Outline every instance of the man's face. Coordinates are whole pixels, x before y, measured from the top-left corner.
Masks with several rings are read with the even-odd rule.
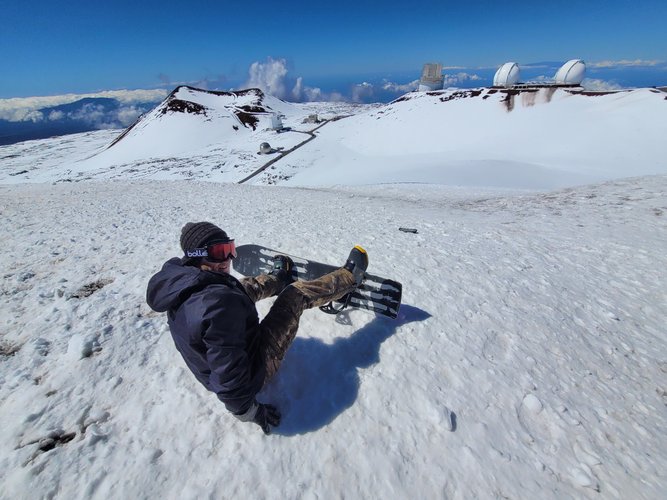
[[[202,267],[206,266],[205,267],[211,270],[216,272],[220,272],[230,274],[231,268],[231,264],[232,260],[228,259],[221,262],[214,262],[203,259],[202,262]]]
[[[207,256],[202,258],[201,269],[230,274],[231,268],[231,261],[236,255],[236,247],[233,239],[227,239],[220,241],[216,241],[208,243],[205,253]]]

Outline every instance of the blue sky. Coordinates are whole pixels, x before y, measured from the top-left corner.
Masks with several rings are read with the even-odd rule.
[[[467,84],[486,85],[498,65],[512,60],[529,69],[531,64],[549,60],[553,66],[572,58],[583,58],[589,65],[589,76],[624,86],[667,85],[666,1],[592,0],[552,0],[548,2],[491,1],[353,2],[301,2],[147,1],[143,0],[98,2],[71,0],[65,2],[0,0],[0,49],[1,57],[0,99],[73,93],[89,93],[105,90],[171,88],[183,82],[213,89],[238,88],[253,80],[250,71],[255,63],[255,78],[282,78],[288,94],[301,76],[301,89],[320,89],[323,96],[349,94],[353,86],[364,81],[405,84],[417,78],[424,62],[441,62],[449,75],[478,75]],[[553,67],[544,68],[543,76],[537,67],[531,77],[550,76]]]

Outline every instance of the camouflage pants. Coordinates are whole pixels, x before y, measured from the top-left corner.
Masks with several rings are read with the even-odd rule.
[[[309,281],[297,281],[286,287],[280,292],[284,282],[271,275],[263,275],[244,279],[240,282],[253,302],[279,294],[269,312],[260,324],[259,352],[266,368],[265,384],[276,373],[296,335],[301,315],[304,310],[325,305],[333,300],[340,298],[355,289],[354,277],[350,272],[344,269],[339,269],[315,280]]]

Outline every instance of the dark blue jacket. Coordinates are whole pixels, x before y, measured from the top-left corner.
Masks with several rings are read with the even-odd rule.
[[[167,312],[170,330],[176,347],[195,376],[207,389],[217,394],[228,410],[235,414],[245,413],[262,387],[266,369],[258,354],[259,322],[256,307],[237,280],[228,274],[206,271],[184,264],[182,259],[172,258],[149,280],[146,299],[149,306],[157,312]]]

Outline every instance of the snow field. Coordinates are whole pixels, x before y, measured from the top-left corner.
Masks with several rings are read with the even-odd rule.
[[[1,229],[8,237],[2,257],[0,408],[0,476],[6,498],[62,497],[67,498],[151,497],[353,498],[471,498],[659,498],[667,485],[667,398],[664,324],[667,317],[666,176],[638,178],[547,193],[502,194],[424,185],[386,185],[331,189],[302,189],[187,182],[94,182],[73,184],[0,186]],[[333,317],[314,311],[305,312],[298,335],[278,375],[261,396],[283,410],[283,424],[267,439],[257,427],[237,421],[193,379],[173,346],[164,316],[152,312],[144,303],[145,284],[166,258],[179,254],[178,236],[185,221],[214,220],[241,243],[256,243],[327,262],[342,262],[354,243],[368,248],[371,270],[404,283],[404,305],[396,322],[354,309]],[[418,234],[401,233],[397,227],[416,227]],[[269,301],[260,304],[260,315],[269,310]]]
[[[372,184],[379,182],[418,182],[465,186],[487,186],[504,188],[555,189],[603,181],[620,177],[664,173],[666,148],[662,138],[667,131],[664,92],[648,89],[597,96],[573,95],[561,89],[541,89],[537,92],[510,96],[491,88],[461,91],[447,90],[441,92],[411,93],[393,103],[331,124],[321,130],[319,141],[313,141],[286,159],[285,164],[292,167],[292,176],[285,184],[297,186]]]

